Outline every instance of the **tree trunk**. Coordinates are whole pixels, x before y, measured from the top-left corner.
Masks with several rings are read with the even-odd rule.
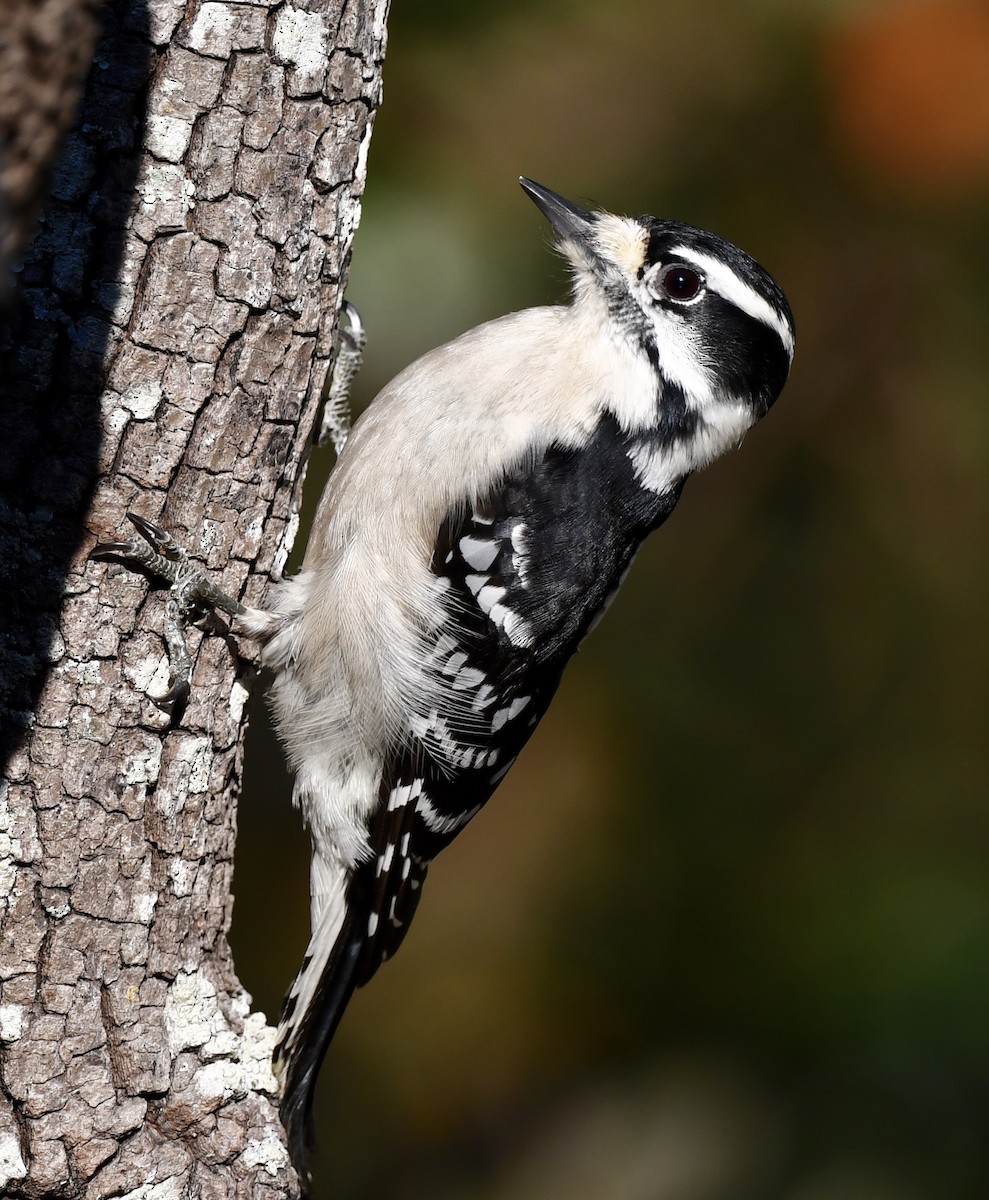
[[[256,605],[283,566],[292,539],[306,451],[327,369],[363,184],[373,114],[379,99],[387,0],[115,1],[109,3],[76,128],[67,139],[41,226],[20,275],[15,309],[0,336],[0,596],[0,735],[5,775],[0,788],[0,1195],[20,1197],[284,1197],[298,1194],[276,1109],[269,1063],[273,1032],[250,1006],[233,970],[228,944],[236,791],[241,766],[246,670],[230,640],[193,633],[193,691],[176,724],[148,699],[167,687],[162,627],[164,593],[139,576],[86,558],[96,541],[125,536],[128,510],[156,519],[207,565],[223,589]]]

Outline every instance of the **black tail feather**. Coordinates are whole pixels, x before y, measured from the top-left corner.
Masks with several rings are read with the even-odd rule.
[[[287,1133],[289,1154],[300,1180],[303,1196],[308,1195],[310,1180],[308,1160],[314,1144],[313,1100],[318,1074],[329,1045],[355,988],[360,982],[358,972],[367,932],[367,908],[354,893],[362,890],[358,878],[353,878],[349,892],[345,918],[333,951],[321,977],[312,1001],[293,1039],[284,1070],[280,1116]]]

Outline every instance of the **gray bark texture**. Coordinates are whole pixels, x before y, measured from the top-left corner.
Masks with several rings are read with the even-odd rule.
[[[149,698],[168,686],[162,630],[165,593],[140,576],[86,557],[96,542],[129,536],[128,510],[159,520],[234,595],[258,605],[289,553],[309,440],[327,370],[359,206],[384,49],[387,0],[112,0],[100,9],[101,30],[76,125],[65,141],[48,200],[0,335],[0,1074],[0,1195],[13,1200],[43,1197],[133,1200],[297,1196],[276,1108],[269,1058],[274,1034],[238,984],[228,946],[237,788],[241,766],[244,705],[251,674],[228,639],[192,632],[193,688],[189,705],[174,724]]]

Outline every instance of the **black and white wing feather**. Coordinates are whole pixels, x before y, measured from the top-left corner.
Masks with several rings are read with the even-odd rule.
[[[437,632],[429,665],[442,678],[449,705],[417,717],[408,743],[396,755],[384,780],[380,802],[369,833],[375,857],[375,880],[361,983],[397,949],[415,905],[427,864],[478,812],[515,760],[552,700],[566,663],[616,591],[643,537],[673,511],[683,482],[660,497],[640,485],[628,445],[609,416],[603,416],[593,437],[582,447],[550,446],[536,465],[507,476],[465,512],[450,515],[440,530],[431,566],[447,596],[456,629]]]

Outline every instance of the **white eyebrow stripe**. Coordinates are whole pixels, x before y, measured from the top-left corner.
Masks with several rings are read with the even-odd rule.
[[[703,271],[709,288],[752,317],[765,323],[777,332],[792,361],[794,346],[793,332],[787,320],[758,292],[740,279],[731,268],[717,259],[684,246],[677,246],[669,252],[694,263]]]

